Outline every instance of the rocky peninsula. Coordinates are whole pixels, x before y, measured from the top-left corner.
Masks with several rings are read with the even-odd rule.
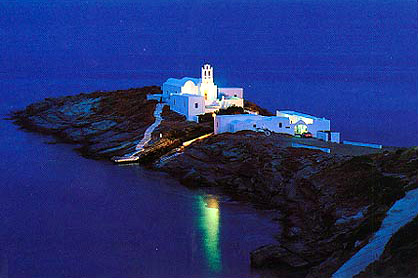
[[[366,244],[374,232],[378,230],[386,213],[393,203],[404,196],[406,191],[417,188],[418,148],[384,148],[380,150],[322,142],[316,139],[300,138],[274,133],[270,136],[249,131],[221,134],[196,141],[185,147],[184,142],[212,132],[213,128],[211,121],[199,123],[186,121],[184,117],[172,111],[166,106],[163,110],[161,124],[153,131],[151,139],[139,161],[142,165],[171,174],[188,187],[214,190],[262,209],[270,210],[273,218],[281,228],[276,236],[277,244],[260,247],[251,253],[251,265],[255,268],[271,270],[275,277],[330,277],[341,265]],[[26,130],[52,135],[60,142],[77,144],[77,150],[84,156],[95,159],[107,159],[133,152],[148,126],[154,122],[153,114],[157,101],[147,101],[146,95],[161,92],[159,87],[151,87],[105,92],[97,92],[57,98],[51,98],[29,105],[25,110],[13,112],[10,118],[18,125]],[[358,277],[392,277],[395,272],[407,277],[418,277],[417,256],[416,252],[418,228],[416,218],[392,237],[382,257]],[[292,142],[302,141],[306,144],[325,146],[331,149],[331,154],[314,150],[292,148]],[[265,115],[270,112],[247,101],[245,108]]]

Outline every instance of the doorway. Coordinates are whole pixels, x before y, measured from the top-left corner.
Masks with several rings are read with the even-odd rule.
[[[296,125],[294,129],[295,129],[295,135],[299,135],[298,134],[300,135],[305,133],[308,132],[307,125],[303,124],[300,124]]]

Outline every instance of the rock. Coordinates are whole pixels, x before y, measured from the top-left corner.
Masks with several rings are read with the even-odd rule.
[[[418,277],[418,221],[418,217],[415,217],[413,221],[402,227],[399,231],[395,233],[386,246],[384,252],[378,260],[370,265],[361,273],[355,276],[355,278],[364,278],[373,277],[380,278],[403,277],[408,277],[413,278]]]
[[[326,277],[354,252],[361,247],[379,226],[389,207],[409,189],[418,187],[417,180],[418,159],[417,148],[401,149],[391,152],[354,156],[321,153],[316,151],[291,148],[292,138],[286,135],[273,133],[269,137],[250,131],[215,135],[194,143],[183,150],[182,155],[172,157],[158,168],[178,178],[184,184],[191,187],[216,187],[235,199],[253,203],[256,207],[283,212],[278,219],[283,231],[277,237],[279,244],[264,246],[251,253],[251,264],[256,268],[272,267],[308,273],[309,277]],[[154,121],[153,114],[156,102],[146,100],[146,94],[160,92],[159,87],[143,87],[145,88],[93,93],[45,100],[28,106],[25,110],[15,112],[12,118],[18,125],[29,130],[50,134],[62,140],[80,145],[79,151],[85,156],[101,159],[132,152],[146,130]],[[163,155],[181,146],[183,142],[214,131],[211,123],[197,123],[186,121],[184,117],[165,107],[162,113],[163,121],[153,132],[151,142],[141,155],[141,162],[150,165]],[[415,271],[409,264],[414,263],[408,243],[399,239],[389,250],[384,260],[393,261],[389,270],[384,267],[384,261],[376,265],[387,273],[400,270],[396,265],[402,265],[408,272],[401,272],[406,275]]]
[[[335,252],[329,257],[317,266],[311,268],[305,278],[316,278],[331,277],[331,276],[336,268],[341,264],[341,260],[340,257],[342,256],[343,252],[342,250],[338,250]]]
[[[290,252],[286,249],[278,245],[267,245],[259,248],[255,250],[250,253],[250,258],[251,266],[256,268],[267,267],[272,268],[276,268],[285,265],[285,266],[298,269],[299,268],[306,268],[310,263],[296,254]]]
[[[299,227],[294,226],[290,228],[290,233],[292,236],[296,236],[300,235],[301,231],[301,228]]]
[[[340,218],[335,221],[336,225],[346,224],[352,221],[357,221],[365,217],[362,210],[360,210],[357,214],[349,216],[346,216],[344,215]]]
[[[268,246],[254,251],[251,255],[251,262],[254,267],[278,266],[292,269],[296,271],[303,269],[312,274],[316,271],[330,273],[350,254],[360,247],[356,242],[363,242],[374,233],[373,227],[377,228],[389,206],[394,200],[400,198],[407,184],[413,183],[416,170],[409,169],[407,173],[401,172],[407,178],[403,180],[383,175],[378,165],[386,159],[393,159],[389,154],[384,158],[379,155],[370,155],[366,157],[354,157],[322,154],[286,148],[286,137],[275,134],[261,139],[261,135],[251,132],[240,132],[233,134],[222,134],[207,139],[186,149],[182,160],[170,162],[170,169],[162,169],[174,173],[178,168],[195,170],[186,177],[195,185],[205,186],[205,179],[215,180],[217,186],[236,198],[254,203],[259,207],[283,211],[285,215],[279,220],[284,232],[277,238],[281,244]],[[345,249],[344,253],[338,252]]]
[[[85,156],[98,159],[108,159],[116,155],[122,155],[132,151],[133,145],[141,139],[147,127],[154,122],[153,112],[156,102],[146,100],[146,94],[160,92],[159,87],[145,87],[143,88],[113,91],[109,92],[96,92],[65,97],[45,99],[44,101],[30,105],[24,110],[15,112],[11,118],[17,124],[26,129],[53,135],[65,142],[80,144],[82,146],[78,150]],[[165,140],[163,144],[157,144],[144,158],[144,162],[149,162],[149,158],[153,157],[152,152],[157,155],[163,152],[167,152],[176,147],[184,141],[194,138],[212,131],[212,127],[208,124],[202,125],[185,121],[184,117],[166,109],[160,129],[168,135],[163,139],[170,139],[170,132],[175,134],[173,140]],[[169,126],[169,133],[165,128]],[[156,139],[160,139],[158,134],[158,138],[153,134]],[[162,140],[153,140],[157,142]]]

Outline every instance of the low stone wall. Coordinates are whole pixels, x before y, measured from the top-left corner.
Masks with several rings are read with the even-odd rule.
[[[329,148],[317,147],[318,146],[305,145],[296,143],[292,143],[292,147],[297,148],[303,148],[310,149],[319,150],[326,153],[331,153],[331,150]]]
[[[359,146],[374,148],[378,149],[382,149],[382,145],[378,144],[366,143],[359,142],[347,141],[343,141],[343,144],[345,144]]]
[[[163,96],[162,94],[147,94],[147,100],[154,100],[161,101]]]

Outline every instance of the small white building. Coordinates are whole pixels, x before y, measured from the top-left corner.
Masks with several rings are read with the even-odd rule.
[[[160,100],[169,104],[171,109],[181,114],[186,116],[187,119],[197,121],[199,115],[216,111],[220,109],[225,109],[231,106],[244,107],[243,92],[243,88],[219,88],[214,82],[213,68],[209,64],[205,64],[201,70],[201,78],[195,78],[185,77],[180,79],[170,78],[162,84],[162,94],[156,95],[149,95],[148,99]]]
[[[220,97],[224,96],[225,97],[234,97],[238,98],[243,99],[243,88],[218,88],[218,96]]]
[[[321,118],[310,115],[297,112],[293,111],[276,111],[276,116],[281,117],[285,117],[289,118],[290,122],[294,129],[294,135],[302,134],[308,132],[312,133],[313,137],[317,137],[317,131],[330,131],[330,120],[325,118]]]
[[[197,115],[204,114],[205,112],[205,102],[203,96],[198,95],[186,94],[177,94],[172,96],[169,100],[170,109],[178,113],[186,116],[187,120],[192,121],[197,121]]]
[[[309,132],[315,137],[324,138],[324,134],[327,134],[327,141],[336,142],[340,141],[338,132],[330,132],[330,120],[309,115],[293,111],[277,111],[275,116],[264,116],[251,114],[229,115],[217,115],[214,119],[214,133],[217,134],[227,132],[236,132],[242,130],[251,130],[256,131],[259,129],[266,129],[273,132],[280,133],[284,133],[292,135],[300,135]]]
[[[279,117],[273,116],[269,117],[265,116],[250,114],[239,114],[237,115],[216,115],[214,119],[214,134],[217,134],[227,132],[235,132],[243,130],[248,130],[257,131],[257,129],[267,129],[274,132],[278,133],[282,133],[293,134],[292,127],[290,124],[289,119],[285,117]]]
[[[339,132],[327,131],[318,131],[317,134],[317,138],[326,142],[329,142],[340,143],[340,134]]]

